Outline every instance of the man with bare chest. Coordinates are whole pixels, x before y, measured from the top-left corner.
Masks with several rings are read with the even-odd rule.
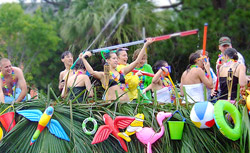
[[[0,75],[1,79],[0,80],[0,84],[1,88],[0,89],[0,103],[7,103],[9,104],[13,102],[20,102],[26,99],[27,89],[26,81],[25,81],[22,70],[20,68],[12,66],[10,60],[6,58],[2,58],[0,61]]]

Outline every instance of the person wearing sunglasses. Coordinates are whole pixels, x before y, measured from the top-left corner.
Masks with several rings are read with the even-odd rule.
[[[209,60],[203,60],[205,59],[201,58],[201,55],[197,53],[192,53],[189,57],[189,65],[188,65],[186,70],[183,73],[181,77],[181,83],[180,87],[181,91],[181,95],[184,96],[183,87],[185,87],[187,95],[187,99],[189,103],[200,102],[204,101],[204,88],[203,90],[204,85],[209,88],[212,89],[213,87],[213,82],[210,71],[210,65]],[[203,67],[204,64],[204,69],[206,70],[207,74],[207,76],[205,75],[204,70],[200,67]]]
[[[173,86],[169,79],[165,77],[167,77],[168,74],[169,76],[170,71],[170,67],[167,62],[163,60],[160,60],[156,62],[153,67],[153,70],[155,74],[152,80],[152,83],[145,89],[144,89],[143,93],[151,89],[153,93],[153,97],[155,96],[154,93],[155,90],[156,92],[157,101],[161,104],[168,103],[173,103],[175,98],[174,93]]]
[[[109,102],[117,99],[116,94],[116,90],[118,95],[119,101],[122,101],[129,102],[129,98],[127,93],[128,89],[127,90],[128,86],[125,82],[125,75],[132,71],[143,57],[145,53],[145,48],[154,41],[153,40],[152,38],[148,38],[140,52],[136,60],[128,66],[123,68],[119,71],[117,71],[118,59],[116,53],[111,51],[112,52],[107,52],[105,55],[106,62],[108,63],[110,71],[109,75],[108,88],[106,88],[105,99],[105,100]],[[90,51],[88,51],[83,54],[82,52],[79,56],[79,59],[82,59],[83,62],[87,71],[95,78],[100,80],[102,84],[106,87],[105,74],[103,71],[94,71],[93,69],[86,59],[87,55],[89,57],[92,55]]]
[[[213,82],[213,89],[207,88],[207,99],[210,100],[213,98],[211,95],[212,94],[214,90],[216,85],[217,77],[212,68],[210,66],[210,72]],[[205,60],[206,57],[206,60],[209,60],[208,53],[209,52],[205,51],[205,56],[203,56],[203,50],[197,50],[196,53],[200,54],[201,57],[200,58]],[[207,73],[204,67],[204,65],[200,65],[203,67],[201,67],[205,72],[206,77],[207,75]]]

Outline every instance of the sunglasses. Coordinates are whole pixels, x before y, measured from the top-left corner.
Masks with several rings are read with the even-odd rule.
[[[169,73],[171,73],[171,66],[167,66],[164,68],[167,68]],[[160,67],[159,67],[158,70],[162,68]]]

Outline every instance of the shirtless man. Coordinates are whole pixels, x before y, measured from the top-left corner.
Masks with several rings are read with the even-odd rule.
[[[65,84],[65,82],[64,82],[70,69],[70,68],[73,64],[73,56],[71,52],[69,51],[64,51],[66,52],[62,53],[61,57],[61,61],[64,63],[65,69],[66,70],[61,71],[59,77],[59,86],[58,86],[60,91],[62,91]],[[69,77],[72,75],[73,75],[73,71],[70,71],[68,78]]]
[[[24,100],[25,100],[27,92],[27,87],[26,82],[24,78],[23,73],[21,69],[17,67],[13,67],[11,64],[10,60],[6,58],[2,58],[0,61],[0,71],[1,69],[0,76],[1,76],[0,83],[1,88],[0,89],[0,102],[3,103],[9,103],[9,104],[14,101],[16,102],[20,102]],[[15,89],[15,94],[14,92]]]

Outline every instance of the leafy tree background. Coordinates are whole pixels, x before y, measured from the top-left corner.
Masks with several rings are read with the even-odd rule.
[[[172,67],[172,79],[179,83],[182,74],[188,64],[188,56],[198,49],[202,49],[203,31],[203,24],[208,22],[207,47],[212,67],[215,68],[215,62],[220,52],[218,50],[218,39],[222,36],[229,36],[232,40],[233,47],[242,53],[245,58],[247,68],[247,73],[250,74],[250,43],[250,37],[248,34],[250,31],[250,3],[246,0],[237,0],[233,1],[217,0],[204,1],[200,0],[187,0],[179,1],[169,6],[162,6],[156,7],[151,2],[144,0],[122,0],[118,1],[112,0],[77,0],[73,1],[69,0],[45,0],[39,5],[35,3],[29,4],[24,4],[25,0],[21,0],[19,4],[4,4],[0,6],[0,52],[2,56],[9,57],[15,65],[19,65],[23,63],[25,72],[29,82],[36,85],[39,89],[45,89],[48,84],[57,89],[59,73],[64,67],[60,60],[60,54],[66,50],[72,51],[76,59],[82,50],[86,49],[96,37],[113,14],[122,4],[128,3],[128,11],[121,25],[120,24],[110,39],[105,39],[119,21],[121,14],[118,14],[113,22],[90,49],[97,48],[101,46],[107,46],[139,40],[143,39],[142,28],[145,27],[146,31],[146,37],[151,37],[194,29],[200,30],[198,35],[187,36],[182,38],[178,37],[163,41],[154,43],[148,48],[148,63],[152,65],[158,60],[163,59],[167,61]],[[99,71],[103,68],[100,66],[101,56],[98,54],[90,59],[90,63]],[[131,57],[134,50],[141,47],[141,45],[129,47],[129,57]],[[161,9],[161,11],[156,11],[156,9]]]

